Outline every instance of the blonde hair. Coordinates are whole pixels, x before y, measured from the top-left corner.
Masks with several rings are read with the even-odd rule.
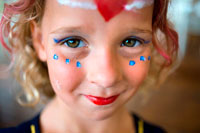
[[[46,63],[40,61],[33,46],[30,28],[30,23],[33,19],[39,26],[41,23],[45,7],[45,0],[21,0],[17,2],[10,5],[5,5],[3,16],[0,23],[1,39],[0,39],[2,44],[15,58],[15,62],[16,62],[14,67],[15,71],[15,75],[17,79],[23,88],[23,92],[18,97],[19,103],[23,105],[32,106],[38,103],[40,98],[39,94],[43,94],[50,98],[54,96],[53,90],[49,80],[48,71]],[[155,0],[154,4],[153,23],[153,43],[155,47],[153,50],[151,65],[149,75],[145,82],[144,86],[151,84],[152,85],[158,81],[163,81],[163,79],[160,75],[163,77],[167,77],[166,74],[171,68],[176,59],[177,52],[178,46],[178,36],[169,24],[166,17],[169,0]],[[16,16],[19,15],[19,17],[15,23],[11,26],[13,16],[14,17]],[[9,41],[9,45],[3,41],[6,36]],[[25,103],[22,99],[23,93],[26,98]],[[157,36],[163,35],[163,38]],[[164,41],[159,39],[164,39]]]

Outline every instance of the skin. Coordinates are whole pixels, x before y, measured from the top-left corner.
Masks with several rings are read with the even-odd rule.
[[[106,23],[98,11],[94,11],[76,8],[76,9],[61,5],[55,0],[47,0],[44,14],[41,26],[38,26],[33,20],[31,23],[31,29],[34,47],[41,61],[47,62],[50,80],[56,95],[43,111],[40,118],[41,130],[48,133],[55,132],[98,133],[106,132],[113,133],[135,132],[135,129],[133,121],[130,115],[124,106],[125,104],[136,92],[148,73],[149,65],[149,61],[142,62],[139,60],[140,56],[148,57],[151,53],[151,43],[134,47],[120,47],[123,40],[130,36],[136,36],[148,40],[152,38],[152,18],[153,6],[146,7],[136,12],[131,12],[123,11]],[[57,44],[52,40],[55,38],[61,38],[69,36],[80,36],[85,42],[86,46],[78,48],[70,48],[65,45]],[[102,97],[109,97],[117,94],[120,94],[116,101],[110,105],[100,106],[94,104],[83,95],[90,95]],[[134,60],[137,64],[133,66],[129,66],[129,60]],[[81,62],[82,67],[77,69],[76,65],[77,60]],[[68,29],[74,27],[79,27],[70,31],[74,32],[69,34]],[[65,63],[66,57],[71,60],[70,64]],[[54,54],[59,56],[58,60],[53,59]]]

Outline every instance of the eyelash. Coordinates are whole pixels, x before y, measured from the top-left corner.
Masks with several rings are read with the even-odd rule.
[[[61,45],[65,45],[71,48],[77,48],[83,47],[87,45],[82,43],[84,43],[83,39],[79,38],[81,37],[77,37],[73,36],[75,37],[68,37],[63,39],[57,40],[59,39],[54,39],[55,44],[56,43],[60,43]],[[67,42],[69,41],[79,41],[78,44],[78,46],[72,47],[70,47],[68,43]],[[65,44],[66,43],[68,44]],[[80,47],[80,45],[81,45],[81,46]]]
[[[65,45],[71,48],[80,48],[85,46],[87,45],[82,43],[84,43],[83,39],[79,37],[74,36],[72,37],[68,37],[63,39],[57,40],[59,39],[54,39],[54,42],[58,44],[59,42],[61,45]],[[136,46],[147,44],[151,42],[149,41],[147,41],[141,38],[133,36],[129,37],[122,41],[122,42],[120,46],[122,47],[126,46],[124,47],[138,47]],[[75,41],[73,40],[78,41],[79,41],[78,46],[74,47],[70,47],[69,44],[64,44],[66,43],[68,43],[66,42],[71,40]],[[134,46],[127,46],[123,43],[127,40],[132,40],[136,41],[136,45],[135,43]],[[81,46],[80,44],[81,42]]]
[[[127,46],[128,47],[137,47],[137,46],[146,44],[150,43],[150,41],[147,41],[141,38],[133,36],[132,36],[130,37],[129,37],[122,41],[121,47],[126,46],[125,44],[124,43],[125,41],[129,40],[133,40],[137,43],[134,44],[134,46]],[[138,45],[138,43],[139,43],[139,44]],[[136,46],[135,46],[135,45],[136,45]]]

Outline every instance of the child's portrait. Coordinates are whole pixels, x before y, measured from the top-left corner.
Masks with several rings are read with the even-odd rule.
[[[0,133],[105,133],[159,133],[170,132],[161,124],[149,121],[136,112],[137,108],[130,110],[131,105],[130,101],[140,102],[145,105],[149,99],[148,94],[148,88],[159,88],[166,80],[169,75],[175,71],[178,66],[179,42],[179,36],[174,26],[174,23],[168,19],[168,11],[170,4],[170,0],[17,0],[13,1],[5,1],[2,5],[2,14],[0,24],[0,43],[1,51],[7,58],[7,65],[1,68],[1,78],[6,77],[5,73],[9,72],[13,74],[17,83],[20,85],[20,89],[14,91],[13,95],[19,105],[23,108],[31,108],[32,110],[41,103],[42,107],[32,117],[21,122],[15,125],[4,126],[0,129]]]

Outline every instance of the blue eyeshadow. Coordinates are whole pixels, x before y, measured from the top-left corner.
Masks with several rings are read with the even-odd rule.
[[[144,41],[144,44],[147,44],[151,42],[152,41]]]
[[[59,43],[65,41],[69,39],[72,39],[72,37],[66,37],[68,38],[60,39],[53,38],[53,40],[55,43]]]
[[[60,41],[60,40],[53,38],[55,39],[53,39],[55,43],[59,43]]]
[[[148,60],[151,60],[151,56],[148,56]]]

